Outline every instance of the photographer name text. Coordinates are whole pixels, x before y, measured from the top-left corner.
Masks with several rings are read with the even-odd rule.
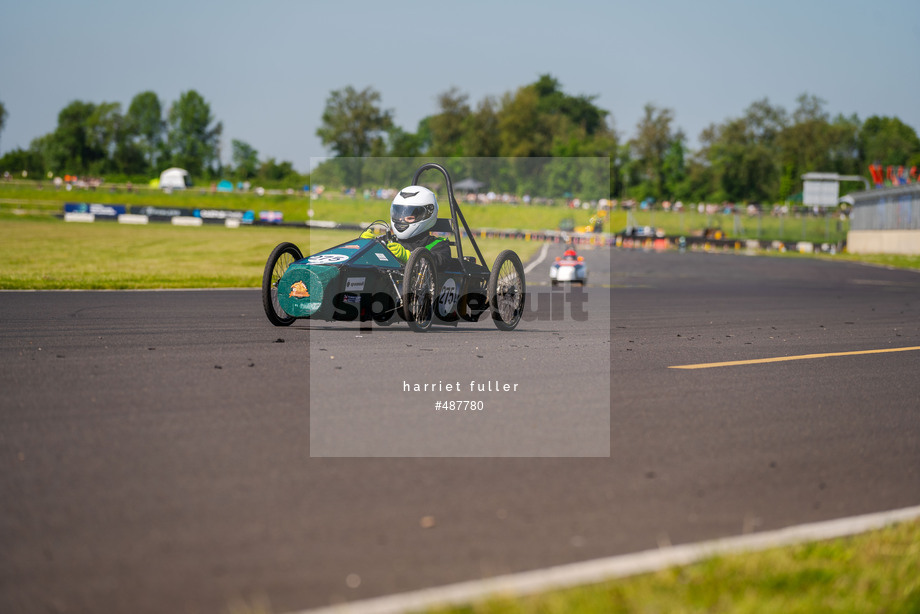
[[[458,381],[453,383],[449,382],[445,383],[441,381],[430,383],[418,383],[412,384],[403,380],[403,392],[466,392],[467,388]],[[470,392],[517,392],[519,383],[502,383],[497,380],[491,380],[483,381],[470,380],[468,390]]]

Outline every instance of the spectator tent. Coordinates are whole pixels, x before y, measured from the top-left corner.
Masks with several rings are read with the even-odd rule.
[[[160,174],[159,185],[160,189],[184,189],[192,185],[190,180],[188,171],[180,168],[170,168],[165,170]]]

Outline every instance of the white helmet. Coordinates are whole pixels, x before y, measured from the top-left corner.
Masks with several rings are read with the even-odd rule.
[[[409,186],[401,190],[393,200],[390,208],[391,228],[398,239],[403,240],[410,239],[427,231],[436,224],[438,213],[438,204],[434,193],[427,188],[420,186]]]

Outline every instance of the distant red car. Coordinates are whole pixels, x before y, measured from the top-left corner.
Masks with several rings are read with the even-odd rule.
[[[560,257],[556,257],[555,262],[551,265],[550,274],[551,284],[554,286],[564,282],[577,283],[583,285],[587,282],[587,268],[583,257],[577,255],[577,253],[574,249],[570,248]]]

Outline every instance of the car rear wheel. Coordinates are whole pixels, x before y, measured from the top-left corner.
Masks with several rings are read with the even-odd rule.
[[[513,250],[505,250],[498,255],[493,265],[487,287],[488,300],[494,324],[499,330],[510,331],[516,328],[523,314],[526,295],[526,286],[524,269],[519,257]]]

